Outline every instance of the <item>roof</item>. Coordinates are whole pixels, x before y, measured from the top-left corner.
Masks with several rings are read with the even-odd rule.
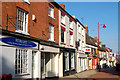
[[[100,47],[100,51],[109,51],[105,48],[107,47]]]
[[[97,48],[96,40],[87,34],[86,35],[86,44],[93,45],[91,46],[96,46]]]

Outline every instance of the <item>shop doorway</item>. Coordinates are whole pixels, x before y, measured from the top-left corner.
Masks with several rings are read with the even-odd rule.
[[[55,62],[55,58],[57,54],[53,53],[46,52],[42,52],[41,55],[41,60],[42,64],[41,62],[41,67],[42,71],[41,69],[42,74],[42,78],[48,77],[52,77],[56,76],[56,71],[54,70],[56,70],[55,66],[56,60]]]

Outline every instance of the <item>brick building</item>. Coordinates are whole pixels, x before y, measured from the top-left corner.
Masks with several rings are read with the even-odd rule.
[[[59,41],[59,24],[58,9],[58,5],[52,2],[26,2],[22,1],[24,2],[2,2],[2,27],[2,33],[1,37],[2,39],[2,43],[1,41],[2,46],[0,46],[2,49],[2,54],[3,60],[2,58],[3,63],[6,61],[6,63],[1,65],[3,66],[3,69],[2,74],[6,73],[7,74],[11,73],[13,76],[13,78],[37,78],[54,77],[58,77],[58,59],[59,47],[58,49]],[[11,63],[12,64],[8,66],[7,63]],[[12,57],[14,57],[10,60],[8,60]]]

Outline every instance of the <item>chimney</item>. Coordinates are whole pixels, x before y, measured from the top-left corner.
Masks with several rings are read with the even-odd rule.
[[[102,45],[102,47],[107,47],[104,45]]]
[[[65,4],[58,4],[64,9],[65,9]]]
[[[88,26],[87,25],[85,26],[86,32],[88,35]]]

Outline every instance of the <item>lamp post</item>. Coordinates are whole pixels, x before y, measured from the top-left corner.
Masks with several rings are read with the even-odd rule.
[[[100,71],[100,56],[99,52],[100,48],[99,43],[99,27],[102,25],[103,25],[103,28],[106,28],[105,24],[101,24],[100,25],[98,21],[98,49],[99,61],[99,73]]]

